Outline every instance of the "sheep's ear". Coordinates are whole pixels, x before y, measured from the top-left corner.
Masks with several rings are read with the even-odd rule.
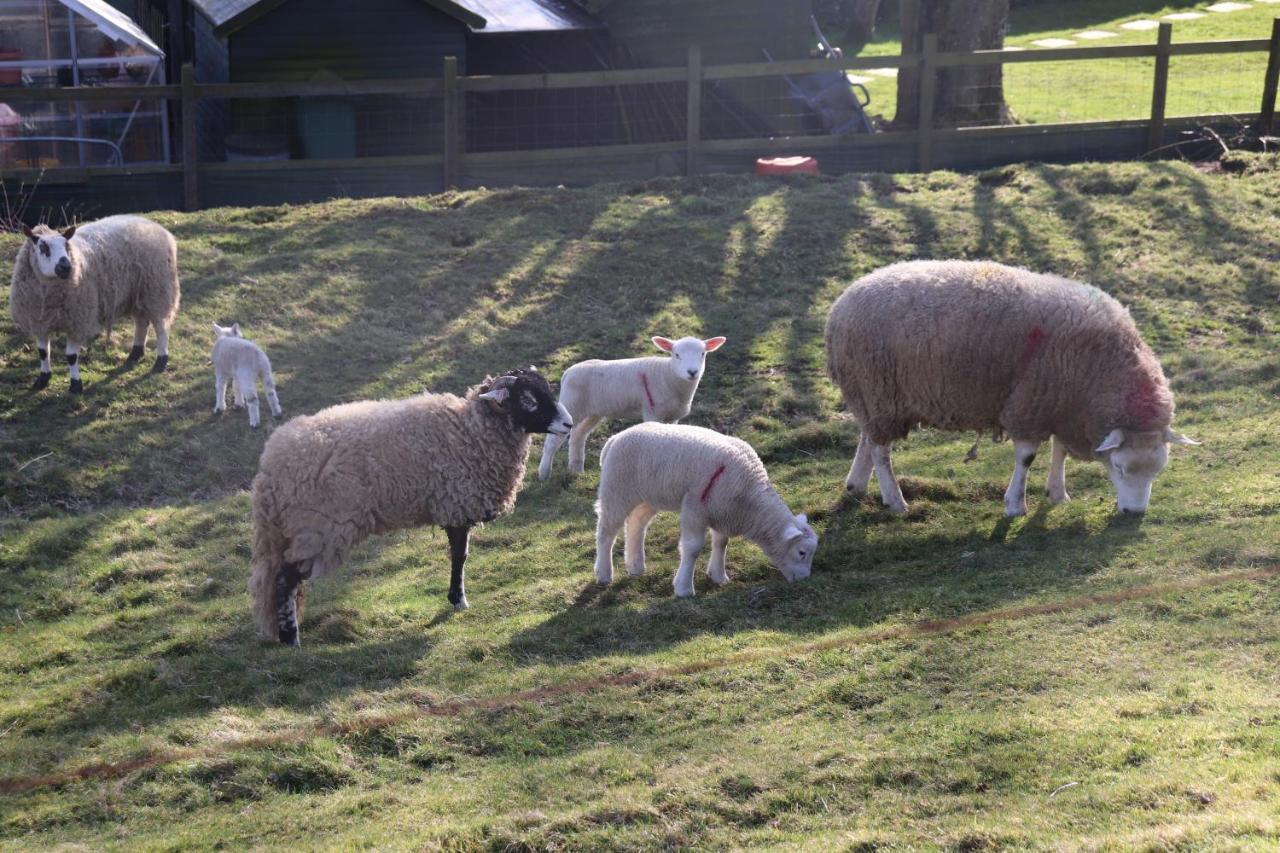
[[[1189,438],[1179,433],[1173,432],[1171,428],[1166,427],[1164,437],[1166,442],[1177,445],[1192,446],[1201,446],[1201,442]]]
[[[211,324],[212,330],[214,331],[215,335],[220,336],[224,333],[222,329],[216,322]]]
[[[659,336],[654,336],[651,340],[658,349],[667,352],[672,352],[674,345],[672,341],[667,338]]]
[[[73,225],[61,232],[64,239],[69,240],[73,237],[77,229],[77,227]]]
[[[38,241],[38,236],[34,233],[30,227],[24,224],[22,229],[25,236],[27,236],[33,243]]]
[[[231,328],[231,334],[236,337],[242,337],[241,329],[238,323],[233,323],[233,325]]]
[[[1124,443],[1124,434],[1122,429],[1113,429],[1095,450],[1097,454],[1118,448]]]
[[[711,352],[720,348],[728,339],[722,335],[705,340],[704,342],[707,352]]]
[[[787,527],[782,535],[785,542],[790,542],[803,537],[805,532],[799,527],[793,524]]]
[[[479,393],[478,397],[487,401],[492,405],[500,409],[505,409],[504,404],[509,395],[509,390],[505,387],[495,387],[488,391],[480,394]]]

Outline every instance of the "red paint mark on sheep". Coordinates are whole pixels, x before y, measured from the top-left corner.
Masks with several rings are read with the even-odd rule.
[[[1126,415],[1133,419],[1136,427],[1142,429],[1153,428],[1161,424],[1166,414],[1166,404],[1156,383],[1149,377],[1144,377],[1137,386],[1130,391],[1126,398],[1125,405]]]
[[[1027,367],[1041,349],[1048,338],[1048,334],[1043,330],[1041,326],[1037,325],[1032,328],[1027,337],[1022,355],[1022,367]]]
[[[702,492],[700,497],[701,503],[706,504],[714,486],[719,478],[725,471],[726,466],[722,463],[712,475],[707,485]]]
[[[649,406],[651,410],[655,408],[655,404],[652,396],[646,374],[641,373],[641,378],[643,387]]]

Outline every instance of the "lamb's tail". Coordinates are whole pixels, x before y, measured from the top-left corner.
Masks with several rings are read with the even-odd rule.
[[[265,636],[273,640],[280,638],[282,609],[278,600],[278,591],[284,586],[295,586],[293,615],[294,631],[301,618],[303,599],[303,589],[294,578],[292,583],[283,583],[287,572],[296,572],[296,567],[286,561],[285,554],[287,543],[279,527],[277,514],[268,479],[261,473],[255,477],[252,490],[254,533],[249,590],[252,597],[255,622]]]

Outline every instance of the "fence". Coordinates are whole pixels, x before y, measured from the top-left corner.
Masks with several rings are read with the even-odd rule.
[[[127,98],[170,99],[181,117],[180,163],[0,172],[4,182],[23,181],[76,210],[88,204],[129,208],[268,203],[341,195],[426,193],[457,186],[564,183],[749,169],[758,155],[796,153],[818,155],[825,171],[898,171],[983,167],[1027,160],[1120,159],[1158,154],[1188,128],[1240,122],[1263,136],[1273,133],[1280,58],[1280,17],[1267,39],[1173,43],[1171,24],[1161,24],[1155,44],[955,53],[939,52],[935,35],[926,35],[920,54],[703,66],[698,47],[690,47],[686,66],[551,74],[460,76],[453,58],[446,59],[440,77],[384,80],[198,84],[189,65],[179,85],[5,91],[6,101],[88,101]],[[1150,63],[1150,108],[1144,115],[1099,121],[936,127],[937,81],[950,70],[978,66],[1019,67],[1039,63],[1087,63],[1106,60]],[[796,108],[783,85],[785,78],[837,69],[846,73],[892,68],[918,76],[918,113],[913,129],[833,136]],[[1259,54],[1267,57],[1255,112],[1223,111],[1168,118],[1170,66],[1174,58]],[[285,122],[304,135],[302,147],[239,160],[224,145],[248,120]],[[362,125],[390,128],[395,122],[402,132],[379,146],[348,144]],[[543,138],[530,133],[535,126],[550,128]],[[323,128],[337,129],[326,145]]]

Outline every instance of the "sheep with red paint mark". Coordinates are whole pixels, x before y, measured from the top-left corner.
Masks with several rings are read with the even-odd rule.
[[[693,566],[705,543],[707,528],[712,530],[712,551],[705,571],[713,582],[721,586],[729,581],[725,566],[727,545],[731,536],[742,536],[757,544],[789,582],[808,578],[819,539],[803,514],[793,515],[770,482],[765,467],[751,446],[742,440],[700,427],[647,422],[627,429],[610,438],[604,446],[596,512],[598,516],[595,576],[600,585],[610,584],[613,574],[612,550],[618,535],[625,526],[624,559],[629,574],[636,577],[645,571],[644,537],[653,518],[661,511],[680,512],[680,565],[673,581],[676,596],[694,596]]]
[[[1147,509],[1154,479],[1167,463],[1169,444],[1198,444],[1171,429],[1175,403],[1158,360],[1142,339],[1126,308],[1095,286],[987,261],[907,261],[877,270],[850,285],[830,309],[825,332],[828,371],[862,428],[846,487],[855,494],[865,494],[874,469],[885,505],[897,513],[908,509],[891,466],[890,446],[918,425],[1009,435],[1015,446],[1015,470],[1004,497],[1006,516],[1026,514],[1026,476],[1041,444],[1052,437],[1052,454],[1046,492],[1052,504],[1066,501],[1065,462],[1067,456],[1103,463],[1116,489],[1119,510],[1139,514]]]
[[[689,414],[694,396],[704,372],[706,354],[719,348],[727,341],[723,336],[705,339],[686,337],[674,341],[664,337],[652,337],[653,345],[670,355],[611,360],[590,359],[574,364],[562,374],[559,402],[573,415],[575,426],[568,437],[570,474],[582,473],[585,462],[585,445],[589,434],[605,420],[611,418],[639,418],[645,421],[677,422]],[[538,475],[542,481],[550,476],[555,454],[566,439],[549,435],[544,444]]]

